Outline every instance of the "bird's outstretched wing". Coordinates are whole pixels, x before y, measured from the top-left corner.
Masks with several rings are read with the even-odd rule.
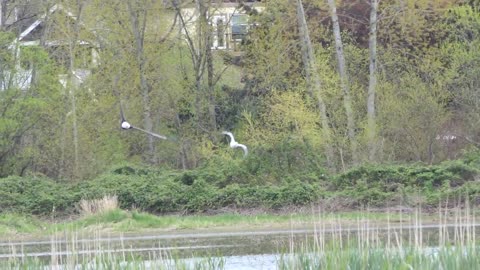
[[[165,140],[168,138],[162,135],[157,134],[143,129],[133,126],[131,126],[131,128],[144,132],[150,135],[161,139],[165,139]]]
[[[244,152],[244,157],[248,155],[248,149],[245,145],[237,143],[234,138],[233,134],[232,133],[227,131],[223,131],[222,133],[223,135],[227,135],[231,138],[230,145],[231,148],[241,148]]]
[[[122,105],[121,100],[119,100],[120,114],[122,126],[123,129],[135,129],[146,133],[157,138],[162,139],[167,139],[167,137],[145,130],[129,124],[126,120],[124,114]],[[127,124],[127,127],[123,127],[124,122],[125,123]]]

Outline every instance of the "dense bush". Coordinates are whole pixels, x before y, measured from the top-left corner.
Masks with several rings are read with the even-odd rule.
[[[181,171],[131,166],[118,167],[92,180],[69,185],[38,177],[9,177],[0,179],[0,212],[9,211],[31,213],[37,215],[48,215],[54,210],[63,212],[72,211],[81,199],[98,199],[106,195],[117,195],[120,207],[126,209],[135,208],[154,213],[183,212],[200,212],[227,207],[236,208],[258,208],[275,209],[287,206],[299,206],[317,202],[321,199],[337,199],[343,207],[382,206],[396,204],[413,205],[418,203],[419,193],[423,198],[422,202],[431,205],[438,205],[439,201],[447,198],[464,196],[473,199],[475,203],[480,203],[480,185],[475,179],[479,175],[478,160],[473,155],[464,160],[450,161],[432,166],[418,164],[412,165],[367,165],[358,167],[332,177],[318,175],[321,170],[285,173],[273,183],[266,181],[261,181],[263,177],[271,177],[270,173],[258,174],[251,160],[215,161],[195,170]]]
[[[68,209],[71,204],[73,199],[71,193],[67,192],[67,188],[66,185],[61,185],[47,178],[41,177],[22,177],[12,176],[5,178],[0,178],[0,213],[2,212],[11,211],[35,214],[43,214],[52,213],[52,211],[64,211]]]
[[[456,161],[448,161],[435,166],[417,165],[412,165],[408,166],[402,165],[367,165],[355,168],[343,174],[338,175],[334,180],[335,188],[346,188],[354,186],[361,181],[365,182],[369,187],[376,186],[384,187],[384,191],[389,191],[394,186],[414,186],[422,188],[433,188],[442,186],[447,180],[453,188],[466,182],[474,180],[475,176],[479,174],[479,169],[466,163],[460,159]]]
[[[401,203],[406,204],[412,204],[408,194],[419,193],[425,197],[427,204],[435,205],[442,198],[451,194],[458,194],[465,184],[473,182],[479,173],[479,168],[472,162],[468,160],[457,160],[455,161],[447,161],[437,165],[429,166],[420,164],[408,165],[368,165],[362,166],[352,169],[346,173],[335,176],[330,189],[335,192],[339,192],[352,198],[357,205],[367,205],[380,206],[385,204],[390,201],[398,201],[401,197]],[[474,183],[467,186],[472,186],[477,185]]]

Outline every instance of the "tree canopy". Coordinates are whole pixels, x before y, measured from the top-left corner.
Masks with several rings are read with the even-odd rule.
[[[274,182],[273,171],[311,170],[316,175],[328,171],[344,171],[355,165],[367,163],[398,163],[423,162],[431,164],[458,157],[465,152],[480,145],[480,96],[478,79],[480,75],[480,13],[478,1],[381,0],[372,14],[373,1],[330,1],[336,5],[337,27],[327,1],[298,1],[272,0],[238,5],[236,10],[249,15],[249,31],[234,50],[215,50],[212,37],[220,31],[211,23],[213,11],[222,9],[223,3],[199,0],[194,2],[145,0],[127,1],[111,0],[46,1],[3,21],[0,34],[0,176],[34,174],[42,174],[56,179],[76,181],[96,176],[112,166],[127,162],[186,170],[205,165],[211,158],[242,159],[242,153],[229,149],[221,130],[232,131],[237,139],[249,146],[251,158],[257,160],[268,181]],[[27,26],[31,13],[43,22],[38,31],[39,43],[32,47],[14,41]],[[145,134],[120,128],[120,102],[129,121],[141,128],[166,135],[169,140],[158,140]],[[23,6],[22,0],[10,0],[1,11]],[[26,88],[15,82],[26,71],[30,82]],[[53,13],[47,13],[55,3],[64,7]],[[338,59],[339,38],[341,42],[343,62]],[[77,83],[81,69],[89,74]]]

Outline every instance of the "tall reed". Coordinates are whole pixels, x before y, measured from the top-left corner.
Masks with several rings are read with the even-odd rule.
[[[359,218],[355,228],[342,228],[342,222],[328,224],[319,222],[314,228],[315,234],[313,241],[300,245],[290,244],[291,248],[297,246],[296,250],[290,248],[290,252],[282,255],[278,262],[278,268],[283,270],[298,269],[430,269],[459,269],[464,270],[480,268],[480,250],[477,244],[476,233],[475,213],[467,202],[462,207],[448,208],[448,203],[438,208],[439,224],[428,224],[422,221],[422,212],[420,208],[416,209],[413,215],[409,215],[405,218],[401,217],[400,224],[393,224],[389,221],[386,225],[381,227],[370,224],[370,220]]]
[[[103,198],[99,199],[90,200],[82,199],[78,204],[78,208],[80,213],[84,215],[92,215],[98,213],[104,213],[118,208],[119,203],[118,202],[118,197],[115,195],[105,195]]]
[[[126,246],[122,240],[119,244],[108,241],[101,233],[97,231],[87,239],[75,232],[66,232],[52,236],[49,242],[49,246],[42,250],[32,251],[25,251],[23,245],[11,244],[10,249],[10,253],[8,256],[0,257],[0,269],[83,269],[87,270],[108,269],[129,269],[133,270],[148,269],[173,270],[175,269],[186,270],[223,269],[224,260],[220,257],[206,257],[202,258],[198,257],[182,257],[167,247],[138,248],[130,246]]]

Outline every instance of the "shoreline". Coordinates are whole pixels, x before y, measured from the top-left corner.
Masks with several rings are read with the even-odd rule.
[[[103,213],[86,216],[75,215],[56,220],[51,220],[16,214],[0,214],[0,242],[14,238],[22,240],[48,238],[67,232],[74,232],[78,234],[105,234],[116,235],[163,234],[201,233],[210,232],[219,233],[230,232],[305,229],[319,227],[355,228],[362,224],[369,226],[389,226],[414,224],[443,226],[458,223],[476,223],[478,218],[469,210],[453,208],[424,212],[415,209],[411,211],[386,209],[352,210],[348,211],[311,213],[300,211],[287,213],[283,212],[279,213],[266,212],[252,213],[225,212],[220,214],[170,215],[156,215],[140,212],[122,210],[118,209]],[[3,219],[9,219],[11,223],[4,224]]]

